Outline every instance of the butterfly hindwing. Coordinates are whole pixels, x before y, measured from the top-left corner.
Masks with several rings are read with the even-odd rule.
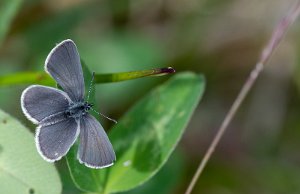
[[[50,162],[52,162],[61,159],[68,151],[72,145],[73,145],[77,138],[79,133],[79,122],[72,118],[70,118],[63,121],[50,125],[42,126],[42,125],[37,127],[36,136],[36,144],[39,152],[44,159]]]
[[[90,114],[86,114],[81,118],[80,125],[80,134],[78,155],[77,156],[79,161],[89,167],[94,168],[104,168],[112,165],[116,159],[116,157],[112,146],[103,128],[99,122]]]

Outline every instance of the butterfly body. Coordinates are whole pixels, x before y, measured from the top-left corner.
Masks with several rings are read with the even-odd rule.
[[[113,148],[102,126],[89,112],[93,105],[84,101],[85,88],[84,85],[84,79],[79,55],[75,43],[71,40],[65,40],[60,43],[51,51],[46,60],[45,65],[45,71],[56,80],[63,90],[44,86],[36,85],[30,86],[24,90],[21,96],[21,107],[26,117],[34,123],[38,125],[35,136],[37,149],[40,154],[46,161],[53,162],[58,160],[65,156],[69,149],[75,142],[78,137],[79,145],[77,156],[80,163],[92,168],[104,168],[112,165],[116,158]]]
[[[80,119],[83,115],[87,114],[92,107],[93,105],[87,102],[77,102],[79,103],[74,103],[70,105],[68,109],[65,111],[66,117],[72,117],[70,118]]]

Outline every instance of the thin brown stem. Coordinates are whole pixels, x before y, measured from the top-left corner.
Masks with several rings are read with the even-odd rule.
[[[274,51],[282,40],[289,27],[295,20],[298,16],[300,12],[300,1],[297,1],[296,5],[293,8],[289,14],[281,20],[273,32],[272,36],[270,40],[264,49],[260,58],[254,69],[252,70],[250,74],[237,97],[233,103],[230,109],[217,132],[215,136],[198,167],[196,172],[193,177],[185,193],[186,194],[190,194],[194,187],[202,172],[210,158],[223,135],[236,113],[241,104],[244,100],[261,72]]]

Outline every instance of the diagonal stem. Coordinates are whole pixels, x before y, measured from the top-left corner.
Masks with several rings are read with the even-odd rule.
[[[204,157],[198,167],[196,172],[193,177],[185,193],[186,194],[190,194],[194,187],[202,172],[214,151],[220,140],[236,113],[241,104],[244,100],[255,82],[260,73],[276,48],[278,47],[289,27],[297,18],[300,12],[300,1],[297,1],[296,5],[293,8],[289,14],[281,20],[273,32],[272,36],[266,47],[265,47],[259,60],[255,67],[251,72],[237,97],[233,103],[230,109],[222,123],[218,131],[209,147],[204,156]]]

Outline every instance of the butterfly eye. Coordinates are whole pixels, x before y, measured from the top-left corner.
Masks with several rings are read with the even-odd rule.
[[[85,109],[85,111],[89,111],[91,107],[90,106],[86,106]]]
[[[72,116],[71,115],[70,111],[66,111],[66,115],[68,116]]]

